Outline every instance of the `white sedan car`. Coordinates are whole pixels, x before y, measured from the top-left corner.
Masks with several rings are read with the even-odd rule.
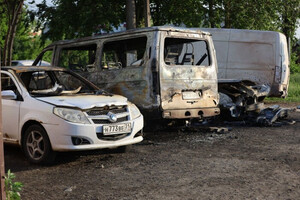
[[[88,150],[106,148],[119,148],[142,141],[143,116],[135,105],[127,101],[125,97],[114,95],[104,92],[88,81],[76,74],[65,69],[53,67],[2,67],[1,71],[2,101],[2,117],[4,141],[8,143],[14,143],[21,146],[27,159],[34,163],[45,163],[53,161],[55,157],[55,151]]]

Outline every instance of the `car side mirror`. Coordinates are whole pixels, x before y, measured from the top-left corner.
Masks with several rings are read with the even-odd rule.
[[[3,90],[5,91],[1,91],[2,99],[9,100],[16,100],[17,99],[17,95],[11,90]]]

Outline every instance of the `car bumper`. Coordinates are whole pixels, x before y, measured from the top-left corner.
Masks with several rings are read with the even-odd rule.
[[[43,124],[43,125],[47,132],[53,149],[55,151],[68,151],[89,150],[107,148],[115,148],[121,146],[129,145],[137,143],[143,140],[143,136],[137,136],[137,133],[141,131],[143,127],[143,117],[142,115],[134,120],[126,121],[126,123],[131,123],[132,129],[130,133],[124,134],[125,136],[119,139],[109,140],[104,139],[98,136],[102,133],[103,124],[80,124],[72,123],[62,120],[59,124],[55,125],[51,124]],[[89,142],[89,144],[74,145],[71,138],[79,138]]]

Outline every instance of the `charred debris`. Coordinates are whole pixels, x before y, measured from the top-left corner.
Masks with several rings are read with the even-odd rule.
[[[218,80],[218,87],[220,98],[219,106],[221,111],[219,116],[209,120],[201,121],[190,121],[186,123],[187,130],[193,130],[202,129],[211,132],[223,133],[232,130],[231,126],[264,126],[273,127],[285,125],[291,125],[297,122],[288,118],[288,115],[292,112],[300,112],[300,105],[296,108],[283,108],[278,105],[267,106],[264,104],[264,100],[268,95],[270,91],[270,87],[266,85],[257,85],[251,81],[231,80]]]

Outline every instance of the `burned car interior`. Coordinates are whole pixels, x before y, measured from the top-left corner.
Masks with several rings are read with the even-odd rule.
[[[101,57],[101,65],[102,69],[108,69],[108,70],[125,68],[126,67],[138,67],[142,65],[143,63],[143,58],[145,53],[147,41],[147,37],[137,37],[137,38],[121,40],[117,41],[106,42],[104,45],[103,50]]]
[[[82,94],[86,93],[87,94],[91,94],[95,93],[96,89],[84,83],[82,80],[78,79],[67,72],[63,71],[29,71],[25,72],[19,73],[19,76],[22,81],[24,85],[31,95],[50,95],[48,96],[56,95],[60,95],[75,94],[79,93]]]
[[[66,48],[62,48],[61,50],[59,66],[69,69],[76,72],[87,71],[94,71],[96,66],[95,65],[95,58],[96,54],[97,46],[96,44],[92,44],[88,45],[80,46]]]

